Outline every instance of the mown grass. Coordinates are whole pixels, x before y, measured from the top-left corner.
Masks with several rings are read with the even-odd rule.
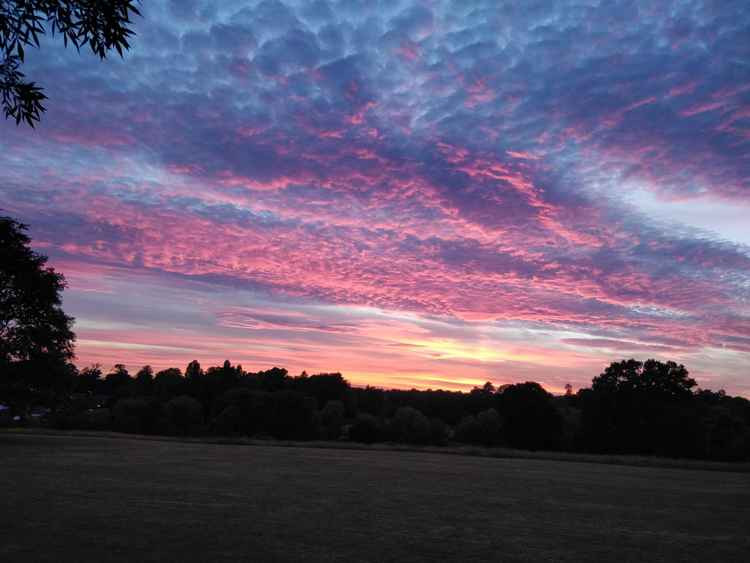
[[[0,561],[554,561],[750,561],[750,477],[747,473],[617,465],[525,458],[448,455],[430,452],[253,445],[249,447],[193,441],[137,439],[121,435],[105,436],[2,432],[0,438]]]
[[[727,462],[619,454],[593,454],[551,451],[535,451],[496,447],[485,447],[470,445],[453,444],[446,446],[425,446],[394,443],[380,443],[368,444],[346,441],[289,441],[243,437],[201,436],[184,437],[174,436],[125,434],[107,431],[60,430],[40,427],[19,427],[15,428],[0,428],[0,432],[45,435],[105,437],[119,439],[126,437],[130,439],[164,441],[254,446],[319,448],[373,451],[401,451],[502,458],[510,458],[609,464],[642,467],[652,467],[694,469],[710,471],[750,472],[750,462]]]

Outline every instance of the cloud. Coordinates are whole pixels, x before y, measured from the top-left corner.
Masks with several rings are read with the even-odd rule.
[[[238,288],[267,295],[277,309],[287,303],[367,308],[459,323],[539,328],[581,334],[558,342],[619,350],[633,342],[642,350],[689,350],[692,355],[715,348],[747,353],[750,286],[750,247],[708,229],[710,205],[748,204],[750,117],[749,17],[740,2],[622,2],[614,6],[540,2],[500,5],[494,2],[263,2],[164,2],[145,5],[133,50],[123,59],[103,62],[49,42],[28,57],[28,72],[47,86],[49,112],[36,132],[2,123],[3,208],[32,224],[35,241],[58,262],[72,266],[117,268],[125,278],[157,274],[169,283],[190,279],[227,292]],[[235,304],[216,304],[211,319],[255,333],[280,330],[313,343],[349,334],[361,338],[362,319],[340,321],[287,312],[276,315]],[[691,210],[667,222],[634,203],[628,193],[649,193],[651,208]],[[101,306],[129,317],[112,298]],[[460,332],[459,338],[467,350],[476,333]],[[445,376],[455,363],[434,368]]]

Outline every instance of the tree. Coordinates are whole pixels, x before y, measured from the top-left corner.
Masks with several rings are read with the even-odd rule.
[[[167,368],[156,373],[153,384],[154,394],[162,398],[169,398],[181,394],[184,389],[184,385],[185,381],[179,368]]]
[[[132,381],[129,372],[123,364],[115,364],[112,371],[106,375],[104,380],[106,388],[109,394],[127,394],[123,392],[130,386]]]
[[[286,369],[275,367],[265,371],[258,372],[257,377],[263,390],[268,391],[279,391],[285,388],[288,382],[289,377]],[[225,362],[225,369],[227,369],[228,362]]]
[[[502,421],[500,416],[496,409],[492,408],[480,412],[476,417],[471,415],[464,418],[456,428],[456,440],[464,443],[479,444],[487,446],[498,445],[502,440]]]
[[[165,404],[164,409],[170,424],[177,432],[183,435],[187,435],[191,429],[203,423],[203,410],[202,405],[198,401],[188,395],[183,395],[172,399]]]
[[[689,375],[686,368],[671,361],[661,362],[651,359],[644,362],[631,359],[612,363],[598,376],[593,379],[591,390],[581,394],[582,399],[582,427],[587,447],[595,451],[657,455],[691,455],[699,447],[696,443],[697,427],[700,423],[694,403],[693,389],[697,384]]]
[[[320,418],[324,439],[339,439],[343,425],[345,414],[344,404],[338,400],[330,400],[326,402],[320,414]]]
[[[61,293],[65,286],[64,277],[52,268],[45,266],[48,258],[33,251],[30,247],[30,238],[25,234],[27,226],[7,217],[0,217],[0,384],[4,389],[5,395],[23,402],[40,393],[59,391],[61,386],[71,383],[74,334],[72,330],[73,318],[64,313],[61,306]]]
[[[664,399],[679,399],[689,397],[692,393],[692,389],[697,386],[696,381],[690,377],[687,369],[681,364],[670,361],[664,363],[653,359],[642,362],[632,359],[611,363],[604,372],[592,380],[592,389],[596,392],[610,392],[647,393],[652,397],[657,396]]]
[[[185,370],[185,378],[189,380],[195,380],[203,375],[203,371],[200,364],[197,360],[192,360],[188,365]]]
[[[350,385],[346,379],[339,373],[323,373],[310,376],[304,373],[299,377],[294,379],[294,388],[299,391],[307,395],[315,397],[320,406],[324,405],[329,401],[340,401],[344,402],[350,390]],[[262,372],[265,382],[269,381],[269,374],[275,370],[269,370],[269,372]],[[285,376],[280,375],[280,373],[277,369],[277,377],[282,383],[285,379]]]
[[[429,420],[418,410],[412,407],[405,406],[397,409],[390,424],[391,436],[395,441],[413,444],[424,444],[429,442],[431,437],[431,429]]]
[[[381,432],[380,425],[376,417],[367,413],[360,413],[357,417],[354,423],[350,428],[348,433],[349,439],[356,442],[373,443],[377,441],[380,437]]]
[[[504,421],[503,432],[505,440],[511,447],[526,449],[554,449],[558,447],[562,433],[562,420],[560,415],[552,402],[552,396],[543,389],[537,382],[526,382],[504,386],[497,395],[498,410]]]
[[[154,380],[154,375],[152,367],[149,365],[144,365],[137,373],[134,381],[135,385],[136,394],[141,395],[147,395],[151,393]]]
[[[100,386],[102,373],[100,365],[96,364],[84,368],[79,372],[74,384],[74,391],[80,393],[91,395],[97,392],[97,387]]]
[[[82,0],[3,0],[0,4],[0,91],[6,118],[14,118],[17,124],[24,121],[33,127],[45,110],[43,100],[47,98],[36,83],[27,80],[20,68],[25,59],[25,48],[32,46],[39,48],[39,36],[48,32],[61,34],[65,46],[70,42],[78,49],[88,45],[93,53],[103,60],[113,48],[122,56],[123,51],[131,48],[128,39],[132,34],[130,14],[141,15],[136,6],[137,0],[110,0],[104,1]]]
[[[112,418],[113,428],[118,431],[132,433],[146,433],[152,430],[158,413],[152,401],[144,398],[123,398],[116,402],[112,411]]]

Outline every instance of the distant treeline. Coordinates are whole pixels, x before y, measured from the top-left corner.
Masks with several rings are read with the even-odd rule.
[[[289,440],[341,440],[440,445],[458,443],[540,450],[650,455],[725,460],[750,460],[750,400],[699,389],[684,367],[671,362],[625,360],[613,363],[592,381],[592,387],[554,397],[534,381],[495,387],[489,383],[468,392],[437,390],[387,390],[371,387],[352,387],[340,373],[291,376],[280,367],[252,374],[228,362],[204,371],[195,360],[183,372],[175,367],[154,373],[148,365],[133,375],[121,364],[105,375],[98,366],[72,371],[64,378],[65,388],[25,403],[41,422],[62,429],[95,429],[147,434],[253,436]]]

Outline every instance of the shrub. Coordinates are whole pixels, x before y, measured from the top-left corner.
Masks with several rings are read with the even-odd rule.
[[[480,441],[485,445],[491,446],[500,444],[502,440],[502,422],[499,413],[493,407],[480,412],[477,416],[477,421],[480,431]]]
[[[108,430],[111,426],[111,418],[112,420],[110,409],[106,408],[95,408],[97,409],[92,409],[87,412],[87,417],[86,424],[87,428],[94,430]]]
[[[113,429],[123,432],[132,433],[146,433],[151,431],[156,417],[152,405],[148,400],[140,398],[126,398],[121,399],[116,402],[112,411],[112,421]]]
[[[358,415],[354,423],[350,427],[348,435],[349,439],[356,442],[369,443],[373,443],[379,440],[381,431],[379,422],[374,416],[366,413],[363,413]]]
[[[221,435],[230,435],[243,433],[242,414],[240,408],[235,405],[231,405],[223,409],[213,420],[211,424],[211,431],[216,434]]]
[[[432,418],[430,421],[430,442],[436,445],[443,445],[447,444],[449,437],[449,429],[443,420],[439,418]]]
[[[264,420],[263,429],[278,439],[312,439],[318,436],[318,423],[315,399],[293,391],[282,391],[269,394],[272,409],[271,416]]]
[[[187,395],[183,395],[170,400],[164,405],[164,410],[171,427],[181,434],[186,435],[192,431],[195,431],[203,422],[203,409],[201,404],[195,399]]]
[[[488,446],[497,445],[502,442],[502,421],[500,415],[493,407],[482,411],[476,416],[467,416],[461,421],[456,429],[455,435],[455,439],[460,442]]]
[[[396,411],[390,424],[391,436],[395,441],[413,444],[425,444],[430,442],[431,434],[431,429],[429,420],[418,410],[412,407],[400,407]]]
[[[323,437],[327,439],[338,439],[340,436],[344,420],[345,408],[343,402],[338,400],[329,400],[325,405],[320,414],[320,420]]]
[[[221,433],[237,433],[250,436],[262,431],[267,420],[273,416],[273,406],[270,399],[269,393],[241,388],[234,388],[224,393],[214,401],[213,410],[216,414],[214,425],[215,431]]]

